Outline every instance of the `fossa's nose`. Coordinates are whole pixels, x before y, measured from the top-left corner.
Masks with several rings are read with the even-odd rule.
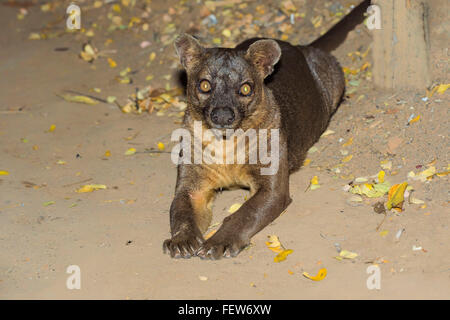
[[[233,110],[231,108],[227,107],[215,107],[211,112],[210,117],[212,122],[217,125],[222,126],[229,126],[234,122],[235,118],[235,114]]]

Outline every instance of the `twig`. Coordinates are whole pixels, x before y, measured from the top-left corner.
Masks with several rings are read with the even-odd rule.
[[[381,227],[383,224],[387,216],[387,214],[385,211],[384,216],[384,217],[380,224],[377,226],[376,231],[378,232]]]
[[[75,185],[82,183],[84,183],[92,180],[92,178],[88,178],[90,179],[81,180],[83,181],[76,182],[69,184],[64,185],[61,187],[67,187]]]

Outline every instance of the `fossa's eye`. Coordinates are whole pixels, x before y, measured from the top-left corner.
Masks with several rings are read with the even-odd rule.
[[[211,90],[211,85],[209,81],[204,79],[205,80],[201,80],[199,84],[199,90],[203,93],[209,93]]]
[[[250,85],[247,83],[246,83],[241,86],[239,91],[240,95],[244,96],[248,96],[252,93],[252,89]]]

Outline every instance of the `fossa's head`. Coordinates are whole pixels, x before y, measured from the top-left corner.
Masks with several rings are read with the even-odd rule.
[[[245,52],[224,48],[203,48],[196,39],[189,35],[185,34],[177,38],[175,42],[175,47],[181,62],[187,73],[187,96],[189,104],[192,108],[197,120],[203,120],[208,127],[219,129],[235,129],[241,126],[242,122],[256,112],[262,101],[264,80],[273,70],[274,65],[278,62],[281,52],[279,45],[274,40],[260,40],[253,43]]]

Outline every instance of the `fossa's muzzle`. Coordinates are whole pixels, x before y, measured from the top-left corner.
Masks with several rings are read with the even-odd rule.
[[[231,127],[236,118],[235,113],[231,108],[227,107],[214,107],[210,113],[210,116],[211,122],[219,128],[224,128]]]

